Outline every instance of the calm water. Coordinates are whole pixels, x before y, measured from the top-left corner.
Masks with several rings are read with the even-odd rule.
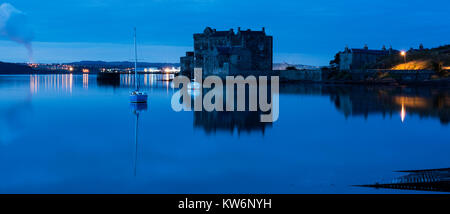
[[[120,84],[97,83],[95,75],[48,75],[0,76],[0,193],[424,193],[418,191],[356,187],[351,185],[371,184],[403,175],[392,171],[403,170],[450,168],[450,123],[450,88],[420,88],[300,85],[280,85],[280,119],[272,124],[258,123],[259,115],[255,112],[226,113],[190,112],[174,112],[169,104],[174,90],[169,82],[159,81],[162,76],[145,76],[142,82],[149,94],[149,103],[146,111],[140,111],[138,125],[138,143],[134,143],[136,117],[128,100],[131,82],[129,77],[122,76]]]

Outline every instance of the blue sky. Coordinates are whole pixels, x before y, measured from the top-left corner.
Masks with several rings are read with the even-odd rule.
[[[382,44],[391,45],[397,49],[407,49],[423,43],[426,48],[450,43],[450,0],[397,0],[393,1],[383,0],[374,1],[356,0],[327,1],[323,0],[308,1],[292,0],[131,0],[61,0],[57,1],[45,0],[36,1],[24,0],[8,0],[0,3],[9,3],[25,14],[34,33],[33,42],[33,60],[39,62],[67,62],[79,60],[130,60],[132,56],[132,27],[137,26],[141,60],[153,62],[176,62],[184,52],[192,49],[192,33],[200,32],[207,26],[223,30],[238,27],[256,29],[266,28],[266,32],[274,36],[274,61],[315,65],[326,65],[336,52],[348,45],[352,47],[361,47],[368,43],[369,48],[381,48]],[[0,61],[10,61],[19,62],[28,60],[26,49],[21,45],[10,41],[4,35],[0,40]]]

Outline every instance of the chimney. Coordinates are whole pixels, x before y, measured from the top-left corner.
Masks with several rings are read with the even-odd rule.
[[[240,26],[239,28],[238,26],[238,32],[242,31],[241,30]]]
[[[383,52],[384,51],[386,50],[386,46],[384,44],[382,47]]]
[[[262,32],[265,32],[265,27],[262,27]]]
[[[365,44],[364,49],[367,50],[368,50],[368,46],[369,45]]]

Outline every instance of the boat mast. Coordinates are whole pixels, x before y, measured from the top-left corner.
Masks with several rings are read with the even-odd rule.
[[[135,54],[135,87],[137,92],[139,90],[138,81],[137,83],[138,79],[137,64],[137,49],[136,34],[136,27],[134,27],[134,38]]]

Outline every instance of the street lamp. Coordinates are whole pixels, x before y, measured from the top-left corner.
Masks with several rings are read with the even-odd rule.
[[[406,62],[406,52],[405,51],[401,51],[400,55],[401,53],[401,56],[403,56],[405,64]]]

